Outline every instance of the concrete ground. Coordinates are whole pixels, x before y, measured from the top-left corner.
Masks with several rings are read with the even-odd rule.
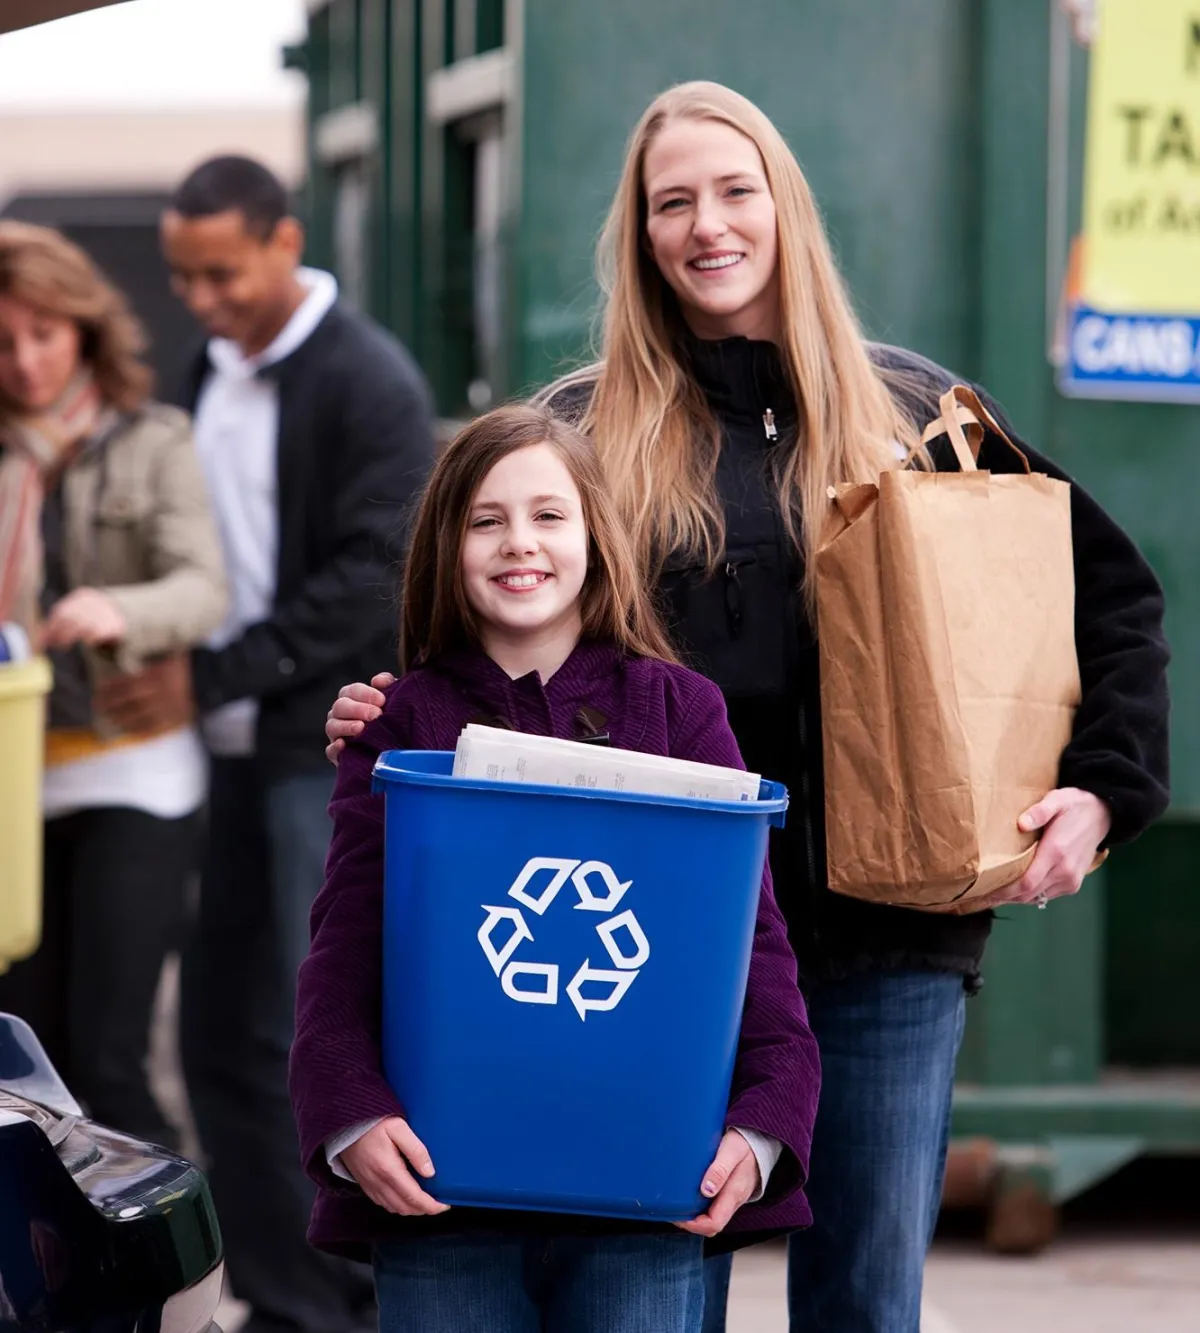
[[[928,1263],[921,1333],[1200,1333],[1200,1225],[1191,1236],[1120,1232],[1064,1237],[1041,1256],[1031,1259],[1004,1259],[988,1255],[978,1241],[939,1241]],[[773,1246],[743,1252],[735,1263],[731,1294],[729,1333],[788,1333],[784,1304],[784,1260],[782,1248]]]
[[[977,1242],[938,1242],[928,1264],[921,1333],[1200,1333],[1200,1231],[1190,1238],[1159,1237],[1142,1233],[1064,1239],[1036,1259],[1001,1259],[987,1255]],[[785,1258],[782,1246],[765,1246],[741,1253],[734,1264],[728,1333],[787,1333],[784,1293]],[[225,1333],[236,1333],[245,1314],[231,1299],[217,1317]]]

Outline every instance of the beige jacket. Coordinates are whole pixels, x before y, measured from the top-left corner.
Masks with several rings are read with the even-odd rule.
[[[175,408],[152,403],[118,426],[103,446],[86,453],[70,466],[63,480],[65,560],[69,586],[102,588],[115,601],[127,620],[128,632],[115,654],[88,653],[96,677],[137,669],[145,659],[198,646],[218,627],[227,612],[228,596],[221,547],[187,416]]]

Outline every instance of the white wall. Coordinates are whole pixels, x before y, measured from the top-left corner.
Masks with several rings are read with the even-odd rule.
[[[300,107],[194,111],[148,112],[126,111],[17,113],[0,108],[0,205],[19,192],[55,193],[69,191],[126,192],[170,190],[193,167],[208,157],[231,151],[260,159],[293,188],[302,180],[304,168],[304,123]]]

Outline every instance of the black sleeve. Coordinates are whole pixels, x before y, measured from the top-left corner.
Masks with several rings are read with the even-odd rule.
[[[377,357],[346,375],[335,439],[324,445],[337,453],[322,473],[332,479],[327,504],[336,536],[334,554],[291,595],[279,601],[270,617],[248,628],[241,637],[219,651],[199,650],[193,654],[193,677],[197,704],[206,712],[232,700],[294,690],[374,644],[397,618],[393,592],[397,535],[433,464],[434,444],[432,404],[425,384],[412,362]]]
[[[1088,790],[1109,804],[1113,823],[1106,845],[1116,845],[1136,837],[1167,808],[1169,796],[1169,699],[1167,671],[1169,652],[1163,629],[1164,600],[1160,583],[1133,541],[1087,492],[1057,466],[1018,438],[999,405],[976,386],[981,400],[1036,470],[1070,483],[1076,593],[1075,629],[1083,698],[1075,719],[1073,735],[1060,764],[1059,784]],[[989,434],[981,448],[980,465],[996,472],[1015,472],[1021,464],[1002,442]]]
[[[541,403],[555,416],[577,427],[588,410],[596,386],[594,379],[580,378],[574,374],[548,386],[537,395],[534,401]]]

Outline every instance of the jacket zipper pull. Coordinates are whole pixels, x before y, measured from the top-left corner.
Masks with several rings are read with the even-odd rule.
[[[774,415],[772,410],[769,407],[764,413],[762,418],[765,436],[769,440],[776,440],[778,436]]]
[[[739,571],[737,563],[730,561],[725,566],[726,581],[725,586],[725,595],[727,619],[731,637],[739,638],[742,619],[742,601]]]

